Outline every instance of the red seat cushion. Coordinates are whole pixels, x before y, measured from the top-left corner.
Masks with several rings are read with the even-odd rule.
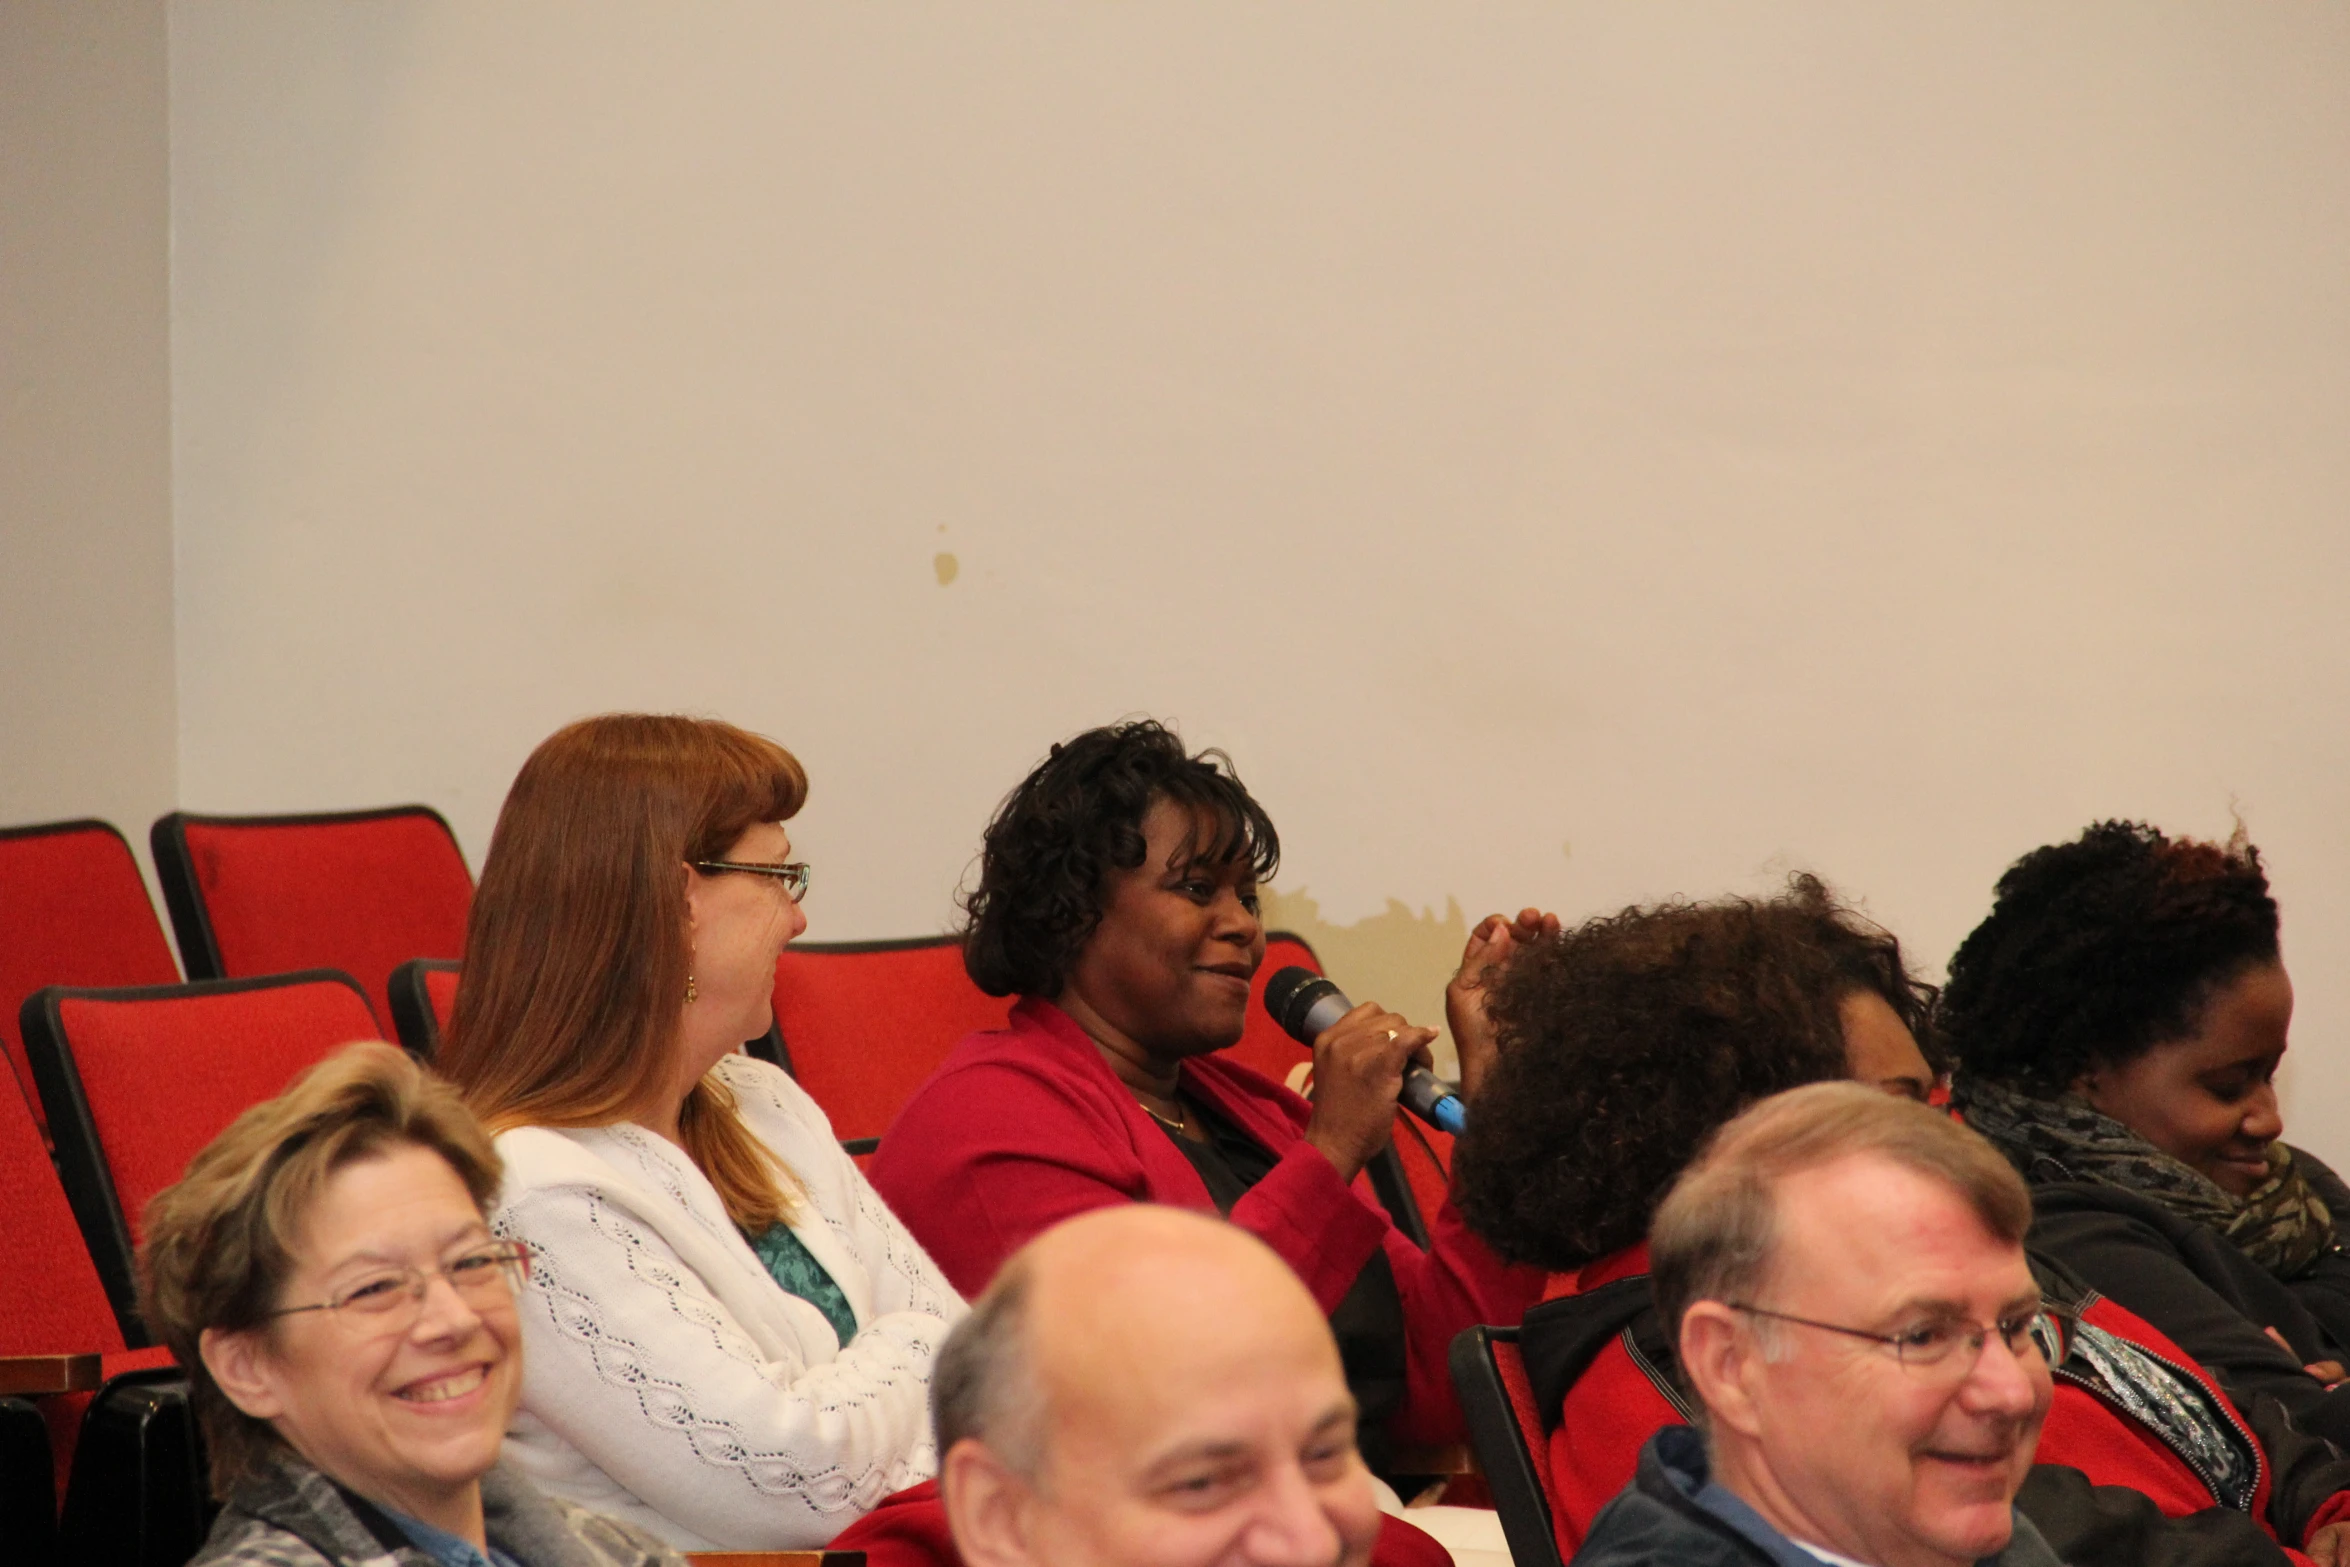
[[[945,937],[937,941],[867,948],[802,944],[787,948],[778,963],[773,1007],[796,1077],[831,1117],[836,1137],[849,1139],[881,1135],[904,1102],[965,1034],[1004,1026],[1013,1001],[981,993],[964,970],[959,942]]]
[[[0,1268],[0,1355],[63,1354],[121,1351],[125,1342],[48,1154],[22,1096],[10,1088],[0,1094],[0,1214],[6,1215],[7,1265]]]
[[[0,832],[0,1004],[0,1039],[37,1125],[44,1120],[18,1030],[18,1011],[31,993],[47,985],[108,986],[171,984],[181,977],[129,846],[113,828],[102,822],[83,821]]]
[[[155,1194],[179,1178],[189,1160],[246,1108],[274,1096],[296,1075],[350,1041],[380,1037],[374,1020],[359,993],[338,980],[322,980],[217,993],[130,1000],[66,997],[57,1006],[104,1159],[134,1242],[143,1234],[143,1209]]]
[[[183,819],[188,856],[225,976],[247,977],[321,967],[337,968],[360,980],[379,1018],[389,1021],[387,985],[392,968],[412,958],[460,959],[473,884],[458,847],[438,815],[419,809],[343,818],[231,821],[193,817]]]
[[[425,975],[425,989],[435,1020],[441,1029],[446,1030],[461,975],[458,970],[428,970]]]
[[[0,1270],[0,1356],[101,1353],[105,1376],[142,1366],[171,1364],[168,1350],[125,1350],[122,1334],[24,1097],[8,1085],[0,1085],[0,1213],[6,1216],[8,1265]],[[55,1466],[56,1495],[62,1496],[88,1394],[68,1394],[40,1399]]]

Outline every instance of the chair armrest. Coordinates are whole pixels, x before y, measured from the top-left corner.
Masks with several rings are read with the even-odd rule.
[[[102,1381],[102,1357],[95,1353],[0,1357],[0,1396],[35,1397],[96,1390]]]

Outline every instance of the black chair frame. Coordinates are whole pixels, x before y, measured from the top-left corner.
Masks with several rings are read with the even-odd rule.
[[[1519,1329],[1475,1324],[1454,1337],[1449,1353],[1450,1369],[1476,1453],[1493,1496],[1515,1567],[1564,1567],[1558,1547],[1552,1513],[1537,1465],[1543,1460],[1530,1449],[1494,1359],[1495,1343],[1518,1344]]]
[[[253,992],[321,982],[341,983],[366,1003],[365,991],[349,975],[335,969],[315,969],[242,980],[209,980],[169,986],[121,987],[46,987],[28,996],[19,1013],[20,1031],[51,1132],[60,1181],[128,1345],[145,1348],[153,1342],[138,1314],[135,1250],[117,1189],[107,1163],[62,1018],[61,1006],[65,1001],[137,1002]]]
[[[440,1024],[427,987],[427,976],[434,973],[458,973],[463,968],[460,961],[417,958],[402,963],[392,970],[386,987],[394,1030],[402,1046],[418,1061],[430,1063],[435,1057],[440,1041]]]
[[[54,1489],[54,1463],[46,1426],[38,1406],[23,1398],[0,1398],[0,1539],[8,1542],[12,1560],[30,1567],[53,1567],[57,1560],[57,1499]]]
[[[78,1567],[181,1567],[200,1549],[219,1508],[209,1495],[203,1446],[190,1402],[187,1378],[177,1367],[123,1373],[106,1381],[85,1413],[58,1528],[60,1561]]]

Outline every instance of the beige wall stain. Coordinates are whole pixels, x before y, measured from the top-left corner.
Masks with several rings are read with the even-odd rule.
[[[957,556],[950,552],[939,552],[934,557],[934,569],[939,585],[943,587],[951,584],[959,573],[959,562]]]
[[[1442,915],[1426,909],[1417,911],[1390,897],[1383,912],[1343,926],[1326,921],[1308,889],[1291,892],[1267,889],[1262,904],[1268,931],[1290,931],[1302,937],[1313,947],[1329,977],[1355,1001],[1373,1000],[1418,1022],[1441,1030],[1433,1049],[1440,1072],[1451,1076],[1457,1069],[1451,1038],[1444,1030],[1443,991],[1458,965],[1469,927],[1459,903],[1449,897]]]

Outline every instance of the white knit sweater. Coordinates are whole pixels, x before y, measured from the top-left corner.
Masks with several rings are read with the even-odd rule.
[[[736,1094],[744,1123],[795,1173],[805,1194],[791,1228],[842,1288],[860,1329],[844,1349],[821,1310],[779,1288],[729,1219],[713,1186],[677,1146],[632,1124],[583,1130],[515,1129],[496,1139],[507,1170],[493,1228],[533,1247],[533,1278],[521,1301],[525,1363],[522,1403],[506,1442],[504,1460],[547,1491],[646,1528],[679,1549],[818,1548],[889,1493],[928,1478],[937,1467],[926,1403],[933,1357],[964,1305],[942,1273],[839,1148],[824,1112],[781,1070],[739,1055],[714,1070]]]

